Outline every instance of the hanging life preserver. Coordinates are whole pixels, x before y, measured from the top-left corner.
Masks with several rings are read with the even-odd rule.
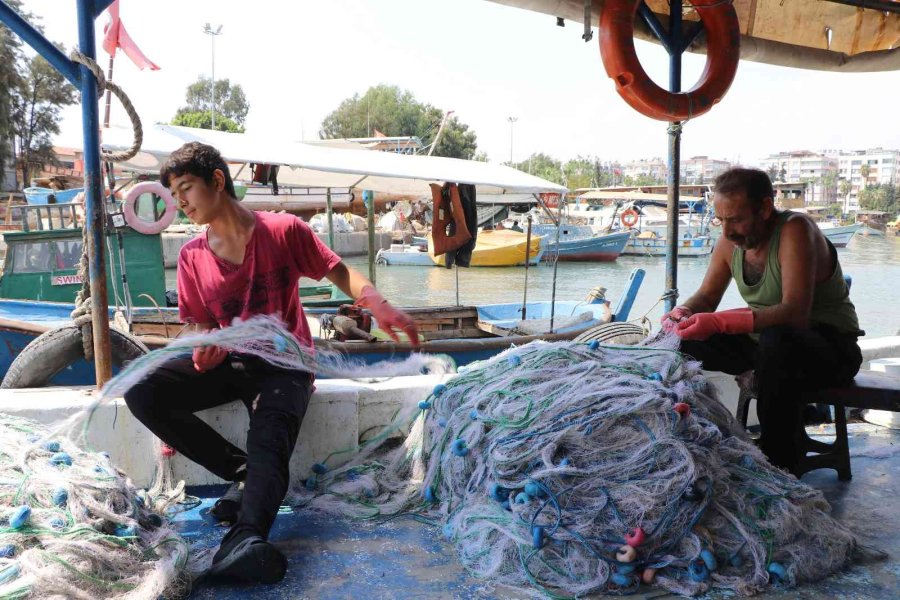
[[[637,223],[639,219],[639,214],[634,208],[630,208],[622,212],[620,216],[620,220],[623,226],[629,228],[634,227]]]
[[[687,92],[673,93],[665,90],[652,81],[641,65],[636,54],[633,37],[635,15],[644,0],[606,0],[601,10],[599,36],[601,56],[607,73],[615,82],[617,92],[633,108],[646,116],[663,121],[684,121],[705,113],[721,100],[729,88],[735,76],[740,56],[740,31],[738,18],[732,2],[717,0],[690,0],[706,31],[706,64],[698,83]]]
[[[151,235],[160,233],[173,222],[177,211],[176,203],[170,191],[159,182],[142,182],[131,188],[126,196],[123,207],[123,213],[126,223],[133,229],[144,234]],[[136,214],[135,208],[138,198],[145,193],[151,193],[159,197],[164,201],[166,208],[164,213],[159,220],[150,222],[142,219]]]

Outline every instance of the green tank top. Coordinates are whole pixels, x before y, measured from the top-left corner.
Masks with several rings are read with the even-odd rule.
[[[835,270],[828,279],[816,285],[814,292],[810,320],[814,324],[826,324],[834,327],[841,332],[860,335],[858,320],[854,305],[849,298],[849,288],[844,279],[836,250],[828,240],[828,246],[835,263]],[[777,215],[776,225],[769,243],[767,261],[764,273],[759,282],[754,285],[749,285],[745,282],[743,269],[744,251],[741,247],[735,247],[732,258],[731,270],[741,296],[751,308],[761,308],[778,304],[782,299],[782,286],[781,267],[778,257],[781,229],[792,212],[785,211]]]

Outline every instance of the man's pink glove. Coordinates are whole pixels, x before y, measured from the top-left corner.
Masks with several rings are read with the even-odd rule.
[[[676,327],[678,323],[688,318],[694,313],[686,306],[677,306],[670,311],[664,314],[660,322],[663,330],[667,333],[672,332]]]
[[[200,346],[193,349],[193,361],[195,369],[199,372],[203,373],[216,367],[224,361],[228,354],[226,350],[216,346]]]
[[[403,331],[408,337],[414,347],[418,347],[419,343],[418,332],[415,324],[411,318],[391,305],[374,287],[367,285],[363,289],[357,299],[356,304],[370,311],[381,329],[387,333],[395,342],[400,342],[395,329]]]
[[[710,313],[699,313],[679,322],[676,326],[675,331],[680,338],[685,340],[702,341],[716,334],[747,334],[752,332],[754,327],[754,316],[751,308],[742,308]]]

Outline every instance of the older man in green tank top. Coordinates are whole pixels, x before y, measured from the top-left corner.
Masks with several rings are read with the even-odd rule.
[[[862,361],[857,339],[862,334],[834,246],[807,216],[774,208],[772,183],[764,171],[735,167],[716,178],[714,202],[716,215],[722,222],[722,237],[718,240],[702,285],[694,295],[663,317],[663,327],[682,338],[682,351],[703,362],[704,368],[736,375],[754,368],[758,394],[757,410],[761,427],[760,446],[773,464],[791,470],[797,465],[803,433],[801,393],[851,382]],[[732,278],[748,307],[715,312]]]

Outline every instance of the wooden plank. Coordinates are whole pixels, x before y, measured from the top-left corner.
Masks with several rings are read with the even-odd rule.
[[[477,325],[478,329],[482,331],[496,336],[507,337],[516,335],[520,335],[513,329],[506,328],[486,321],[478,320]]]

